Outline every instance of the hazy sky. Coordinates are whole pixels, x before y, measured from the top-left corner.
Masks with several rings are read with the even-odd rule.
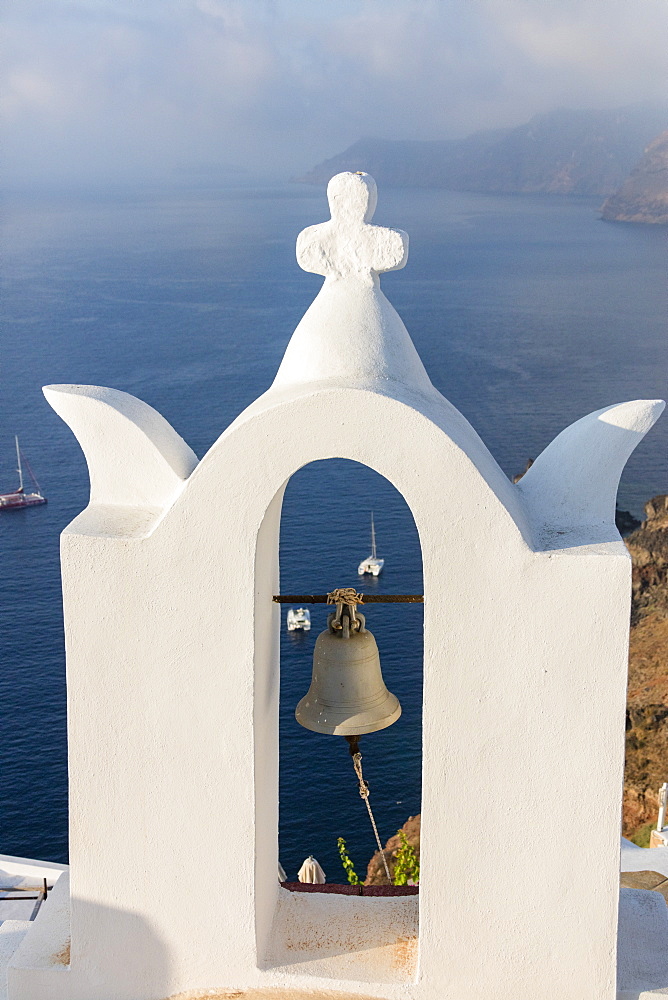
[[[668,0],[45,0],[4,0],[1,117],[5,179],[101,180],[140,177],[185,177],[194,166],[220,164],[279,175],[300,172],[365,135],[393,138],[444,138],[486,127],[519,124],[535,113],[557,107],[614,107],[641,101],[666,102],[668,95]]]

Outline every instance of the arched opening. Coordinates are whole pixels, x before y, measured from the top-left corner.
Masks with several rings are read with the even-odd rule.
[[[366,594],[421,594],[423,590],[421,549],[415,522],[403,497],[385,478],[363,465],[343,458],[309,463],[290,478],[284,494],[280,535],[280,588],[282,594],[324,594],[337,587],[351,586]],[[294,709],[310,685],[314,645],[332,607],[310,604],[311,631],[287,631],[287,604],[281,607],[279,774],[279,858],[289,881],[296,882],[303,860],[313,854],[325,871],[328,885],[348,883],[336,842],[342,836],[358,877],[363,882],[377,845],[364,803],[360,796],[347,742],[343,737],[314,733],[297,724]],[[409,818],[421,812],[422,737],[423,605],[373,603],[360,608],[377,641],[385,684],[400,700],[403,714],[391,727],[361,737],[364,775],[371,789],[370,800],[383,846]],[[358,575],[358,563],[369,555],[371,511],[374,515],[378,553],[385,561],[380,576]]]

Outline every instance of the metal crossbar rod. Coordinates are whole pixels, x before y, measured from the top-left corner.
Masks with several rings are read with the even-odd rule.
[[[46,880],[43,881],[43,886],[14,886],[4,887],[0,886],[0,892],[40,892],[49,891],[54,887],[48,885]]]
[[[365,604],[376,603],[424,603],[424,596],[420,594],[389,594],[385,595],[377,594],[365,594],[361,603]],[[328,595],[273,595],[272,601],[281,604],[287,603],[296,604],[313,604],[328,603]]]
[[[0,887],[0,892],[38,892],[37,896],[0,896],[0,903],[4,901],[36,901],[29,920],[34,920],[43,902],[47,899],[48,893],[53,887],[48,885],[46,878],[43,878],[43,885],[41,889],[33,886],[28,886]]]

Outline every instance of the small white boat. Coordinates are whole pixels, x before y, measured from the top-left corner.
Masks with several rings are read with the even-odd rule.
[[[371,519],[371,555],[361,562],[358,567],[358,575],[361,576],[368,574],[378,577],[383,569],[384,563],[384,559],[377,557],[374,520],[372,512]]]
[[[13,509],[47,503],[46,498],[41,494],[39,485],[26,458],[21,453],[17,436],[15,436],[15,442],[17,461],[17,471],[19,479],[19,485],[17,489],[8,493],[0,494],[0,509]],[[25,492],[24,485],[22,463],[22,457],[35,487],[35,492]]]
[[[304,608],[298,608],[296,609],[290,608],[287,613],[287,627],[288,631],[293,631],[298,630],[305,631],[309,631],[311,627],[310,612]]]

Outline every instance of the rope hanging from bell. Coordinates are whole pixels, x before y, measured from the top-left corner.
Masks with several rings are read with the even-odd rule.
[[[363,777],[362,764],[362,755],[359,749],[359,736],[347,736],[346,739],[349,744],[350,751],[356,776],[359,784],[359,793],[365,803],[369,816],[385,871],[389,883],[392,884],[392,880],[387,861],[381,842],[374,816],[371,807],[369,800],[370,791],[368,783]]]

